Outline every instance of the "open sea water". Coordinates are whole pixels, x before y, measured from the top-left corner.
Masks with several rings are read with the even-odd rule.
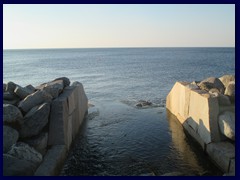
[[[198,81],[210,77],[220,77],[225,74],[235,74],[235,48],[91,48],[81,49],[49,49],[27,50],[3,50],[3,82],[12,81],[22,86],[30,84],[35,86],[62,76],[68,77],[71,81],[78,81],[82,83],[91,106],[79,133],[73,144],[60,175],[159,175],[176,171],[194,175],[223,175],[211,162],[206,155],[201,151],[200,146],[187,135],[175,117],[165,110],[165,101],[166,97],[176,81]],[[140,100],[149,100],[155,105],[147,108],[138,108],[134,105]]]

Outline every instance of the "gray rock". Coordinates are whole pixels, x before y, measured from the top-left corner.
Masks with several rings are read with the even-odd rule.
[[[58,96],[62,91],[64,87],[63,80],[55,80],[57,81],[50,82],[44,85],[46,86],[43,87],[43,91],[44,90],[48,93],[54,98],[57,98]]]
[[[3,92],[7,91],[6,90],[6,86],[7,86],[4,82],[3,85]]]
[[[8,104],[16,106],[19,104],[20,100],[21,99],[15,99],[11,100],[3,100],[3,104]]]
[[[10,82],[7,83],[6,87],[6,91],[7,91],[12,94],[14,94],[14,91],[16,87],[16,84],[10,81]]]
[[[20,86],[16,86],[15,90],[14,91],[15,94],[19,97],[20,97],[21,100],[25,98],[33,92],[31,91],[26,88],[24,88]]]
[[[217,78],[213,77],[210,77],[200,82],[199,85],[200,89],[208,91],[212,89],[213,88],[215,88],[219,90],[219,92],[223,94],[225,89],[225,88],[222,82]]]
[[[217,97],[219,105],[222,106],[227,106],[231,105],[231,102],[228,96],[226,96],[217,92],[210,92],[209,90],[209,92],[212,97]]]
[[[50,104],[46,103],[41,104],[43,105],[33,107],[24,117],[23,122],[21,125],[20,132],[19,130],[20,136],[21,138],[25,138],[34,136],[38,135],[48,122],[48,118],[50,110]]]
[[[14,94],[12,94],[8,92],[4,92],[3,95],[3,99],[6,100],[15,100],[15,99],[19,100],[19,98]]]
[[[3,154],[3,175],[6,176],[29,176],[33,175],[37,167],[35,164],[30,162],[23,159],[19,159],[8,154]]]
[[[228,138],[235,141],[235,113],[228,111],[225,112],[219,116],[218,121],[219,126],[220,130],[220,132]]]
[[[82,83],[78,82],[79,81],[75,81],[70,85],[73,86],[79,86],[83,87]]]
[[[16,142],[18,143],[14,144],[8,152],[7,154],[8,154],[19,159],[22,159],[30,162],[34,164],[39,165],[42,161],[43,160],[42,155],[38,152],[32,147],[31,148],[28,144],[21,142]]]
[[[64,87],[71,85],[70,84],[70,80],[66,77],[61,77],[59,78],[55,78],[57,79],[53,80],[53,82],[58,80],[62,80],[64,85]]]
[[[219,78],[219,80],[224,84],[225,88],[228,86],[229,82],[234,81],[235,81],[235,75],[225,75]]]
[[[191,89],[199,89],[199,87],[195,84],[189,84],[185,86],[188,88]]]
[[[224,94],[228,96],[229,96],[231,101],[235,102],[235,83],[236,82],[232,81],[228,83],[228,86],[227,86]]]
[[[3,123],[5,124],[9,124],[11,125],[16,124],[20,124],[22,122],[23,118],[23,116],[20,110],[15,106],[8,104],[3,104]]]
[[[46,132],[44,132],[39,135],[33,138],[26,140],[23,141],[28,144],[43,155],[46,153],[47,144],[48,140],[48,133]]]
[[[19,106],[18,104],[19,109],[23,111],[25,113],[27,112],[34,107],[38,105],[44,103],[42,102],[50,103],[52,100],[52,96],[48,93],[45,91],[38,91],[26,97],[24,100],[20,101]]]
[[[34,93],[36,90],[30,83],[29,85],[28,85],[24,87],[26,89],[30,91],[28,92],[32,92],[30,94]]]
[[[150,106],[152,105],[152,103],[148,101],[140,100],[135,106],[139,107]]]
[[[8,126],[5,126],[4,124],[3,129],[3,152],[5,153],[9,151],[12,145],[16,143],[19,137],[19,133],[14,129]]]

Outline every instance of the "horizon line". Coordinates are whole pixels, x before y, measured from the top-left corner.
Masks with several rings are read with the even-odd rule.
[[[235,46],[162,46],[156,47],[158,46],[154,47],[156,46],[150,47],[151,46],[147,47],[141,47],[143,46],[137,47],[139,46],[134,47],[130,46],[132,47],[71,47],[56,48],[52,47],[42,48],[6,48],[4,49],[3,47],[3,50],[33,50],[54,49],[112,49],[110,48],[114,49],[115,48],[115,49],[120,48],[118,49],[123,48],[121,49],[128,48],[235,48]]]

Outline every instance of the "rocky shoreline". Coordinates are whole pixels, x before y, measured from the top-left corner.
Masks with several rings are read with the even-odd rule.
[[[235,175],[235,75],[225,75],[219,78],[210,77],[201,81],[195,81],[191,83],[187,82],[176,82],[172,89],[167,96],[166,107],[181,123],[186,131],[201,145],[203,149],[210,157],[215,164],[227,175]]]
[[[35,87],[31,85],[24,87],[21,86],[12,82],[3,85],[3,175],[7,176],[10,175],[57,175],[58,171],[66,156],[72,141],[75,137],[87,111],[87,105],[88,101],[85,93],[82,84],[78,82],[73,82],[70,86],[70,80],[65,77],[61,77]]]

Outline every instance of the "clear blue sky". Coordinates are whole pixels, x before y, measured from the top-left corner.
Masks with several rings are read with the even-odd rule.
[[[13,5],[7,4],[3,6],[3,45],[4,49],[44,48],[74,48],[97,47],[235,47],[235,5],[229,5],[225,4],[221,5],[150,5],[69,5]]]

